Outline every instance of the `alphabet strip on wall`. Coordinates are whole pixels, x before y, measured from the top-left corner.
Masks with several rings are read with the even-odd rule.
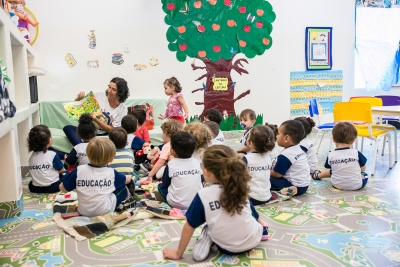
[[[335,71],[326,71],[292,72],[290,74],[290,102],[291,116],[309,115],[309,111],[308,106],[311,99],[316,98],[322,109],[322,113],[331,113],[335,102],[342,102],[343,82],[342,83],[343,75],[341,70],[337,70]]]

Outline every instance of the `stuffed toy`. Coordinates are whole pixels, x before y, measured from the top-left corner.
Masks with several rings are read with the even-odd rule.
[[[149,172],[156,163],[157,162],[160,155],[160,148],[157,146],[150,145],[145,145],[142,149],[135,152],[135,164],[137,165],[141,165],[147,169]],[[140,166],[138,166],[137,169],[140,169]]]
[[[161,152],[159,147],[151,145],[150,148],[150,149],[147,153],[147,158],[150,162],[152,165],[156,164],[159,158]]]

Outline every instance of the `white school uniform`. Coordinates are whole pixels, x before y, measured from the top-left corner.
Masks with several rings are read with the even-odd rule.
[[[219,132],[215,139],[222,143],[224,145],[226,144],[225,141],[224,135],[222,131],[220,129]]]
[[[215,243],[220,247],[231,252],[242,252],[256,247],[260,242],[263,231],[262,225],[252,216],[252,212],[258,213],[251,208],[251,204],[247,200],[247,205],[243,207],[241,214],[235,213],[233,216],[224,210],[219,201],[219,199],[223,191],[219,184],[213,184],[200,190],[191,204],[186,214],[186,219],[190,226],[196,228],[205,222],[207,222],[209,229],[208,233],[214,243]]]
[[[168,187],[167,202],[173,207],[186,210],[190,205],[190,204],[199,190],[203,187],[201,181],[202,170],[199,161],[192,157],[185,159],[179,158],[175,158],[168,162],[167,166],[165,168],[163,177],[162,182],[164,186]]]
[[[334,151],[330,152],[325,163],[325,167],[331,169],[331,181],[333,186],[339,189],[346,190],[359,190],[362,186],[362,182],[361,167],[365,166],[367,160],[364,155],[355,149],[347,148],[343,148],[339,149],[335,149]]]
[[[303,151],[306,152],[307,158],[310,168],[310,173],[311,173],[316,170],[318,160],[315,147],[314,145],[308,137],[307,135],[303,140],[300,141],[300,144],[299,144]]]
[[[108,167],[98,167],[88,164],[86,165],[78,166],[74,171],[66,175],[63,180],[63,184],[66,190],[69,191],[76,189],[79,201],[78,206],[78,210],[81,215],[90,217],[102,215],[115,210],[117,202],[117,194],[119,199],[125,199],[127,196],[127,191],[125,185],[126,177],[113,169]]]
[[[45,187],[50,185],[60,180],[58,171],[63,168],[63,164],[57,155],[54,151],[47,150],[46,152],[41,151],[39,152],[33,152],[28,161],[30,174],[32,178],[32,185],[41,187]]]
[[[282,174],[282,177],[289,181],[292,185],[299,187],[304,187],[309,186],[311,178],[310,173],[310,169],[307,158],[306,154],[300,147],[300,145],[294,145],[283,150],[277,159],[276,165],[274,167],[274,171],[278,173]]]
[[[250,191],[249,196],[254,199],[260,201],[268,201],[272,196],[270,191],[271,185],[270,180],[271,160],[270,156],[266,153],[259,153],[251,152],[242,158],[247,164],[247,166],[251,179],[248,184]]]

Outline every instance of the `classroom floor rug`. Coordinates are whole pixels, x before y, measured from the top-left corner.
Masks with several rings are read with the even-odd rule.
[[[30,178],[23,179],[23,196],[24,208],[20,217],[0,220],[0,266],[46,267],[55,266],[72,266],[93,267],[98,266],[181,267],[192,266],[196,267],[271,266],[321,267],[330,266],[366,266],[387,267],[400,266],[400,167],[395,164],[393,170],[388,170],[387,155],[378,157],[376,175],[370,178],[366,188],[358,191],[343,191],[333,188],[328,179],[312,182],[306,194],[289,200],[268,205],[256,207],[262,218],[270,227],[270,239],[262,242],[253,250],[245,254],[230,256],[219,253],[216,247],[212,248],[209,256],[204,262],[195,262],[192,257],[192,249],[196,238],[200,235],[201,229],[196,230],[182,259],[171,261],[162,259],[162,248],[177,248],[185,219],[171,220],[152,218],[131,222],[112,231],[79,242],[58,228],[53,219],[52,205],[57,194],[30,194],[27,187]],[[319,158],[321,170],[328,152],[329,144],[328,136],[320,149]],[[366,141],[364,151],[368,159],[367,172],[371,169],[372,147]],[[0,209],[12,209],[2,205]]]

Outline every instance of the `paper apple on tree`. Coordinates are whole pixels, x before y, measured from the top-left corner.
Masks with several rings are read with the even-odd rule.
[[[243,31],[246,32],[250,32],[250,27],[251,26],[247,25],[243,27]]]
[[[231,27],[235,26],[235,24],[236,24],[234,20],[228,20],[227,23],[228,26]]]
[[[177,28],[178,32],[182,34],[183,33],[186,31],[186,27],[183,25],[181,26],[180,26]]]
[[[174,3],[170,3],[168,4],[167,5],[167,9],[171,11],[175,9],[175,4]]]
[[[244,6],[240,6],[238,9],[239,12],[241,13],[245,13],[246,11],[246,7]]]
[[[201,8],[202,4],[201,0],[199,1],[194,2],[194,7],[198,9]]]
[[[216,23],[212,24],[212,28],[214,31],[218,31],[220,29],[220,25],[218,24],[214,24]]]
[[[187,49],[187,45],[185,44],[181,44],[180,43],[179,48],[181,51],[185,51]]]
[[[203,33],[205,30],[205,26],[203,25],[199,25],[197,28],[199,32]]]
[[[215,45],[214,47],[213,45],[213,51],[217,53],[221,51],[221,47],[219,45]]]
[[[224,4],[227,6],[231,6],[232,5],[232,1],[230,0],[224,0]]]

